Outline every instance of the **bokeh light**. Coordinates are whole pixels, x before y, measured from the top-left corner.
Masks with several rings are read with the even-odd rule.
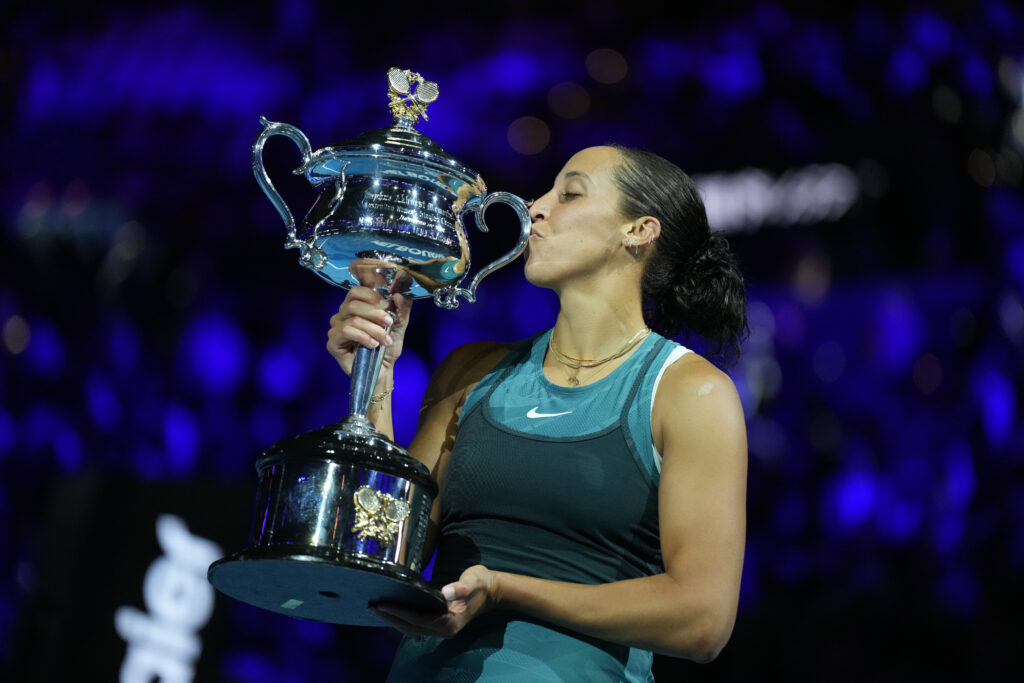
[[[516,152],[526,155],[534,155],[543,151],[548,145],[550,141],[550,128],[542,119],[531,116],[525,116],[517,119],[508,125],[507,136],[508,143]]]
[[[22,316],[14,315],[7,319],[4,324],[2,330],[2,336],[4,345],[6,349],[10,354],[15,355],[21,354],[28,346],[31,338],[31,329],[27,321]]]
[[[940,360],[933,354],[929,353],[920,357],[915,363],[913,369],[913,380],[915,385],[920,393],[925,395],[929,395],[933,393],[939,388],[942,378],[942,368]]]
[[[216,313],[208,313],[199,316],[185,329],[180,350],[182,361],[196,384],[211,393],[218,394],[229,393],[237,390],[246,377],[248,345],[241,331],[235,323],[227,317]]]
[[[586,68],[589,75],[596,81],[603,84],[615,84],[625,79],[629,71],[629,66],[624,56],[619,52],[610,48],[599,48],[588,53],[585,60]]]
[[[552,86],[548,93],[548,100],[549,108],[558,116],[568,119],[576,119],[587,113],[591,104],[591,96],[583,86],[573,82],[563,82]]]
[[[979,185],[985,187],[991,186],[995,179],[995,164],[990,154],[983,150],[975,149],[970,152],[967,162],[968,172],[972,180]]]

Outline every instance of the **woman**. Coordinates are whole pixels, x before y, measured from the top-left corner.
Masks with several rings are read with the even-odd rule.
[[[651,681],[652,651],[706,663],[715,657],[731,635],[737,607],[745,534],[746,435],[741,407],[731,380],[708,361],[646,327],[674,337],[681,325],[735,352],[745,324],[744,286],[723,238],[709,231],[703,205],[691,180],[678,168],[654,154],[616,147],[594,147],[573,155],[547,193],[530,204],[533,227],[524,270],[530,283],[555,290],[561,305],[554,328],[519,344],[471,343],[454,350],[434,375],[427,390],[410,454],[427,465],[442,487],[431,516],[438,548],[433,579],[448,601],[448,613],[438,616],[380,604],[376,613],[405,634],[389,680],[518,680]],[[370,417],[381,431],[392,436],[390,396],[410,302],[394,296],[397,320],[393,325],[385,302],[368,288],[353,288],[331,322],[327,348],[348,373],[356,345],[388,346]]]

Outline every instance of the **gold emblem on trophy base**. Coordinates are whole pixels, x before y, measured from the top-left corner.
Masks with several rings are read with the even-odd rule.
[[[357,520],[351,530],[358,533],[360,540],[375,539],[385,547],[390,546],[399,530],[400,524],[407,519],[410,513],[410,506],[406,501],[395,498],[388,494],[379,492],[368,486],[363,486],[356,491],[354,498],[356,504]]]

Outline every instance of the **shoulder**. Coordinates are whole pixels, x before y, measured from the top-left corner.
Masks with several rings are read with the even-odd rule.
[[[447,376],[460,376],[477,382],[492,369],[510,352],[516,348],[517,344],[487,341],[465,343],[454,349],[447,355],[438,368],[437,373]]]
[[[446,396],[464,396],[511,351],[520,344],[485,341],[462,344],[452,350],[444,359],[433,374],[431,381],[431,393]]]
[[[690,393],[699,396],[709,395],[717,389],[722,391],[735,393],[735,387],[728,375],[702,356],[691,351],[681,356],[666,369],[659,390],[674,395]]]
[[[652,423],[656,444],[672,437],[692,436],[695,432],[704,434],[723,428],[744,433],[745,429],[742,407],[734,384],[727,374],[697,353],[687,353],[666,369],[655,396],[652,414]]]

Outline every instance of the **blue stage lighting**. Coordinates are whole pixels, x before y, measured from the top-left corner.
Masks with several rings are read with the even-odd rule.
[[[858,467],[844,469],[835,476],[831,486],[826,489],[827,502],[834,514],[831,520],[837,530],[846,531],[857,529],[867,523],[873,515],[877,504],[878,484],[876,475],[865,468]]]
[[[992,95],[995,84],[995,75],[992,65],[980,55],[975,54],[968,57],[962,64],[961,71],[964,84],[974,95],[980,98],[987,98]]]
[[[1018,239],[1013,242],[1006,251],[1006,260],[1007,268],[1012,280],[1016,285],[1019,292],[1024,293],[1024,239]]]
[[[76,470],[82,465],[84,456],[82,440],[77,431],[69,424],[62,422],[52,438],[53,450],[59,467],[66,472],[72,472]]]
[[[167,457],[167,461],[172,471],[178,475],[188,475],[194,470],[199,457],[201,434],[199,423],[193,412],[183,405],[172,403],[166,407],[164,412],[163,427],[164,445]]]
[[[394,420],[395,442],[407,446],[415,435],[416,419],[430,376],[430,370],[425,362],[414,349],[405,348],[399,361],[400,367],[400,379],[392,395],[393,413],[402,418]]]
[[[58,330],[47,320],[38,318],[30,321],[30,332],[29,343],[24,355],[27,365],[37,374],[52,379],[57,377],[64,370],[65,354],[64,343]]]
[[[126,319],[118,318],[109,324],[104,336],[107,341],[107,348],[110,364],[122,375],[133,373],[136,371],[141,355],[142,343],[139,332],[133,323]]]
[[[284,400],[293,399],[301,393],[307,381],[307,367],[302,358],[288,347],[277,347],[266,350],[262,355],[259,362],[260,384],[265,396]]]
[[[121,406],[116,392],[106,378],[97,372],[93,372],[86,380],[85,384],[86,400],[89,411],[94,423],[104,431],[110,431],[116,428],[121,418]]]
[[[17,440],[16,423],[12,415],[2,408],[0,408],[0,456],[5,456],[13,450]]]
[[[925,55],[931,58],[937,58],[945,55],[952,48],[955,30],[948,20],[926,10],[920,10],[907,15],[907,31],[915,46]]]
[[[256,449],[266,448],[273,443],[289,436],[284,418],[280,410],[275,406],[267,404],[262,404],[255,407],[251,412],[249,418],[249,434]],[[306,425],[307,428],[320,425]],[[255,453],[251,459],[255,460]]]
[[[896,373],[909,373],[913,363],[919,355],[924,335],[924,324],[917,306],[908,293],[893,289],[887,289],[882,293],[875,306],[876,331],[875,342],[876,352],[886,370]]]
[[[944,488],[944,503],[956,509],[966,510],[974,499],[977,488],[977,476],[971,452],[966,442],[961,441],[951,445],[946,461]]]
[[[882,537],[898,545],[904,544],[914,539],[920,529],[923,519],[923,508],[919,501],[902,497],[896,492],[890,489],[880,501],[880,505],[876,517],[876,524]]]
[[[237,390],[246,377],[248,344],[240,329],[234,321],[219,313],[205,313],[194,319],[185,331],[180,350],[193,380],[205,391],[212,394],[226,394]]]
[[[909,95],[924,86],[930,76],[927,64],[916,50],[902,45],[896,49],[890,57],[886,71],[886,81],[890,90],[901,95]]]
[[[993,367],[989,367],[977,375],[974,381],[973,393],[979,407],[979,414],[984,431],[990,445],[999,449],[1006,444],[1015,425],[1016,403],[1016,393],[1010,379],[1001,371]]]
[[[712,92],[716,92],[730,99],[747,99],[759,94],[764,84],[764,73],[756,51],[751,48],[740,48],[728,51],[723,54],[711,56],[705,61],[703,76],[706,85]]]

